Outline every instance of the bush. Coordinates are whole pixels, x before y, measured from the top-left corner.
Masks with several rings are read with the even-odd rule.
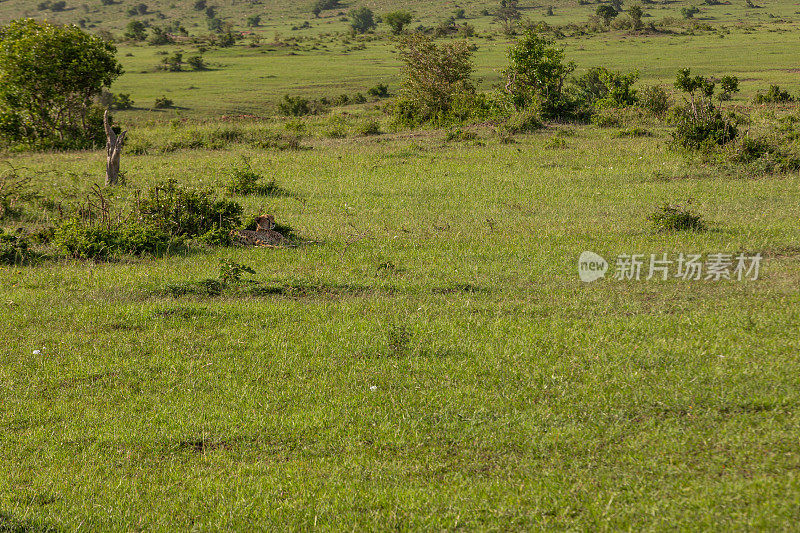
[[[146,197],[141,201],[140,208],[141,215],[145,221],[152,224],[156,227],[173,235],[191,238],[200,236],[213,229],[230,230],[239,225],[242,208],[238,203],[216,198],[209,189],[195,190],[179,186],[175,180],[169,180],[150,189]]]
[[[371,120],[372,121],[363,122],[357,126],[356,131],[359,135],[369,136],[380,135],[381,133],[380,125],[377,121]]]
[[[271,180],[269,183],[265,184],[260,183],[263,177],[252,169],[247,162],[242,165],[235,166],[230,172],[229,178],[225,185],[226,192],[231,195],[249,195],[253,194],[265,196],[277,196],[282,194],[283,190],[276,184],[275,180]]]
[[[32,256],[28,239],[24,236],[7,233],[0,228],[0,263],[11,265],[18,264],[29,260]]]
[[[396,35],[400,35],[403,31],[404,27],[412,22],[413,17],[411,13],[406,11],[397,11],[386,14],[382,19],[392,28],[392,32]]]
[[[208,67],[203,59],[201,55],[194,55],[196,56],[191,56],[187,59],[187,63],[192,69],[196,71],[200,71],[207,70]]]
[[[782,146],[769,138],[756,138],[745,136],[733,148],[731,160],[736,163],[746,165],[749,170],[760,173],[787,172],[795,172],[800,170],[800,157],[790,147]]]
[[[689,6],[687,7],[683,7],[681,10],[682,17],[686,19],[690,19],[694,18],[694,15],[700,13],[700,9],[695,6]]]
[[[154,109],[160,109],[171,108],[174,104],[172,100],[164,96],[156,99],[154,105]]]
[[[398,46],[401,60],[404,64],[403,97],[398,100],[393,108],[396,119],[404,124],[415,125],[430,121],[440,121],[447,118],[456,99],[475,94],[474,86],[470,78],[473,70],[472,58],[473,50],[464,42],[449,43],[437,46],[431,39],[423,35],[415,34],[401,40]]]
[[[383,84],[378,84],[367,91],[368,95],[379,98],[383,98],[389,96],[389,89],[387,85]]]
[[[63,223],[55,230],[52,242],[58,247],[74,258],[87,259],[102,259],[114,253],[137,255],[147,254],[158,255],[164,253],[171,247],[179,245],[180,241],[168,233],[151,225],[135,223],[116,227],[99,224],[87,224],[73,218]]]
[[[596,102],[596,105],[600,107],[625,107],[633,105],[638,101],[636,90],[632,88],[633,84],[638,80],[639,74],[637,70],[626,74],[611,71],[604,69],[600,73],[600,79],[607,89],[605,96]]]
[[[281,114],[288,116],[302,116],[316,114],[322,109],[322,104],[299,96],[295,97],[286,94],[278,103],[278,108]]]
[[[507,119],[503,125],[503,129],[510,134],[529,133],[540,129],[544,127],[541,117],[537,109],[529,108],[514,113]]]
[[[764,95],[760,92],[757,93],[755,99],[755,103],[759,104],[772,103],[783,103],[792,102],[795,100],[788,91],[783,90],[777,85],[771,85],[768,91]]]
[[[736,138],[738,132],[733,115],[724,116],[721,110],[713,104],[712,99],[715,89],[715,83],[708,79],[701,76],[690,76],[690,69],[686,68],[679,71],[675,84],[676,87],[688,95],[688,99],[683,107],[675,109],[670,120],[675,127],[672,135],[674,143],[685,148],[705,150],[715,145],[722,145]]]
[[[702,231],[706,229],[706,225],[701,216],[693,213],[686,208],[678,204],[672,205],[666,204],[647,217],[652,224],[654,229],[659,232],[672,231]]]
[[[356,33],[364,33],[375,28],[376,26],[373,13],[369,8],[363,6],[349,11],[351,29]]]
[[[113,96],[113,100],[112,107],[114,109],[121,110],[130,109],[134,107],[134,102],[131,98],[129,93],[120,93]]]
[[[724,117],[722,112],[709,103],[703,103],[692,108],[688,106],[675,109],[669,121],[676,127],[672,134],[674,143],[685,148],[702,150],[706,150],[715,145],[722,145],[734,139],[738,134],[738,130],[731,117]]]
[[[641,90],[639,98],[639,106],[650,114],[659,117],[663,117],[669,109],[671,104],[669,95],[663,87],[658,85],[648,86]]]
[[[552,40],[542,37],[530,28],[516,45],[508,51],[510,66],[502,72],[506,80],[506,92],[513,106],[518,110],[533,106],[538,107],[543,118],[547,119],[569,116],[574,105],[568,101],[563,91],[566,79],[575,68],[574,62],[565,62],[563,51],[555,47]]]
[[[227,259],[220,259],[220,271],[219,278],[222,283],[226,284],[240,282],[242,274],[248,273],[253,275],[257,273],[251,268],[245,265],[240,264]]]

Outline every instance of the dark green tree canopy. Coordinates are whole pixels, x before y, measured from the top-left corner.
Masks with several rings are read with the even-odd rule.
[[[401,10],[388,13],[383,17],[384,22],[392,28],[392,32],[396,35],[401,34],[405,26],[411,23],[413,19],[413,16],[410,12]]]
[[[116,49],[112,44],[98,37],[86,33],[75,26],[63,26],[27,19],[19,19],[0,27],[0,135],[8,140],[38,144],[53,141],[52,145],[80,147],[90,145],[97,140],[96,125],[102,139],[102,121],[98,125],[95,117],[89,116],[93,100],[123,72],[115,57]]]
[[[369,8],[363,6],[359,8],[351,10],[349,14],[351,28],[356,33],[364,33],[375,28],[376,26],[373,13]]]

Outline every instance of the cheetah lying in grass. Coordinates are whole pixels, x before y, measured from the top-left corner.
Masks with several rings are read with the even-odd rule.
[[[275,224],[273,215],[262,215],[256,219],[257,227],[256,231],[250,230],[231,230],[231,236],[235,241],[242,245],[255,246],[284,246],[288,244],[288,240],[280,233],[274,230]]]

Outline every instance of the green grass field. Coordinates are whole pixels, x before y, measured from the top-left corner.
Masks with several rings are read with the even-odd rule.
[[[285,93],[318,97],[357,93],[385,81],[396,95],[400,88],[399,64],[384,34],[353,51],[338,37],[326,37],[330,50],[270,46],[271,34],[254,49],[243,43],[205,53],[212,71],[171,73],[154,71],[159,51],[192,50],[193,45],[118,47],[126,73],[111,90],[131,94],[137,108],[114,115],[130,132],[129,151],[121,158],[127,184],[106,190],[114,210],[131,210],[140,191],[166,179],[221,191],[231,169],[243,161],[288,192],[284,196],[235,196],[249,214],[272,213],[307,242],[295,248],[208,247],[194,244],[161,257],[117,256],[98,262],[69,259],[45,248],[43,260],[0,268],[0,531],[493,530],[793,531],[800,518],[800,173],[729,172],[669,148],[670,128],[653,118],[635,123],[653,136],[625,137],[626,125],[556,124],[506,143],[489,124],[471,125],[475,140],[448,140],[448,130],[396,128],[375,101],[301,119],[274,117],[275,102]],[[641,71],[639,86],[671,82],[681,66],[706,75],[737,74],[743,88],[731,104],[752,115],[754,131],[798,111],[798,104],[753,107],[752,95],[774,83],[800,94],[796,4],[772,1],[753,11],[740,3],[702,7],[717,30],[645,36],[618,31],[558,40],[581,70],[594,66]],[[578,278],[578,256],[593,250],[611,262],[620,254],[761,253],[764,258],[758,280],[601,280],[587,285]],[[103,182],[105,150],[60,153],[0,153],[45,198],[68,205],[85,202],[93,184]],[[497,85],[509,43],[484,16],[477,35],[476,74],[484,91]],[[687,202],[709,225],[705,232],[655,233],[646,218],[664,203]],[[217,278],[221,258],[252,267],[238,291],[170,296],[167,287]],[[269,15],[269,33],[310,17],[306,3],[265,2],[221,7],[232,18],[258,11]],[[37,200],[2,227],[47,227],[59,219],[54,205]],[[379,12],[410,4],[426,24],[457,7],[454,3],[365,2]],[[266,133],[302,133],[301,150],[262,148],[246,140]],[[597,5],[555,4],[554,24],[586,19]],[[35,10],[35,3],[10,0],[0,3],[0,21]],[[191,141],[234,129],[242,139],[189,149]],[[103,18],[125,5],[89,7],[99,27],[122,27]],[[683,3],[644,5],[650,11],[678,16]],[[179,109],[153,110],[150,104],[161,94],[171,97]],[[154,5],[166,14],[191,12],[191,4]],[[381,135],[360,135],[360,124],[377,120]],[[471,14],[490,4],[458,2]],[[523,2],[527,16],[548,6]]]

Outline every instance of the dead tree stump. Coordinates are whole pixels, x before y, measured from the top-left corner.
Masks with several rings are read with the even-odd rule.
[[[106,185],[115,185],[118,183],[120,168],[120,158],[127,131],[124,131],[118,135],[113,131],[108,119],[108,111],[106,110],[104,114],[104,126],[107,139],[107,153],[106,176]]]

